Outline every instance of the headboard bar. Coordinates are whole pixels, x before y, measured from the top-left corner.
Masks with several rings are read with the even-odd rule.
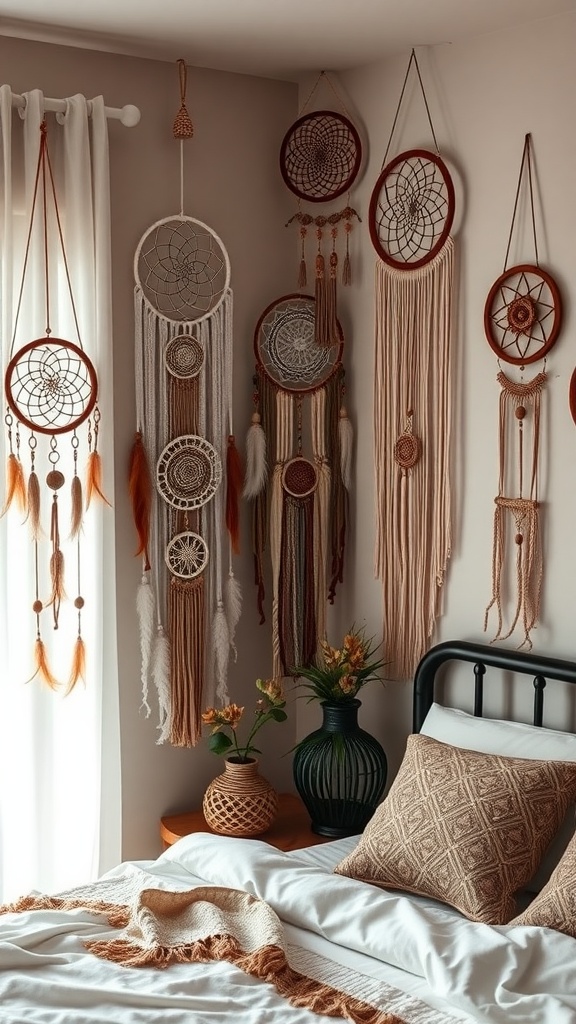
[[[473,663],[475,682],[474,715],[481,715],[482,709],[484,675],[488,666],[533,677],[535,691],[534,700],[534,724],[542,725],[543,718],[543,706],[544,690],[547,680],[558,680],[576,685],[576,662],[514,650],[509,650],[467,641],[447,641],[434,646],[422,658],[415,672],[413,698],[413,731],[418,733],[434,700],[436,676],[440,667],[451,660]]]

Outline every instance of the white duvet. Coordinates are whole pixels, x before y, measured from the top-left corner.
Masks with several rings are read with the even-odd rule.
[[[286,939],[293,958],[305,951],[339,963],[338,978],[365,974],[371,999],[376,998],[411,1024],[449,1024],[476,1021],[491,1024],[576,1024],[576,941],[559,933],[537,928],[491,927],[470,922],[438,903],[376,888],[332,873],[331,869],[346,851],[341,842],[286,855],[264,843],[200,834],[180,840],[155,862],[124,864],[107,875],[111,882],[124,873],[141,877],[142,885],[181,889],[207,883],[247,890],[269,903],[285,924]],[[165,970],[126,968],[97,959],[84,949],[83,940],[112,932],[104,920],[80,910],[69,912],[39,910],[0,917],[0,1023],[5,1024],[218,1024],[312,1024],[324,1018],[290,1005],[268,986],[223,963],[204,965],[174,965]]]

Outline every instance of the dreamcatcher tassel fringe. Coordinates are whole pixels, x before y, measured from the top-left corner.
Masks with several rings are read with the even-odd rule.
[[[79,476],[75,475],[72,480],[71,489],[71,521],[70,540],[77,537],[82,527],[83,515],[83,496],[81,480]]]
[[[228,624],[223,605],[219,604],[215,612],[212,629],[212,638],[214,657],[216,692],[216,697],[220,704],[224,705],[228,703],[227,676],[230,648],[230,637]]]
[[[266,449],[266,436],[261,424],[259,413],[254,413],[252,423],[247,433],[246,446],[246,466],[243,496],[246,500],[251,500],[258,496],[265,487],[267,476]]]
[[[321,347],[330,347],[339,342],[339,334],[337,320],[336,278],[337,260],[336,254],[332,253],[330,257],[330,273],[326,276],[325,261],[322,255],[317,256],[316,265],[315,299],[316,303],[315,312],[315,340],[317,345]]]
[[[29,683],[38,676],[53,690],[60,686],[59,682],[54,676],[50,669],[48,662],[45,646],[41,638],[39,636],[35,642],[35,671],[28,681]]]
[[[110,503],[103,493],[101,481],[102,471],[100,455],[98,451],[92,451],[88,458],[86,494],[86,508],[89,508],[92,498],[96,495],[110,507]]]
[[[11,453],[8,458],[7,469],[7,483],[5,504],[1,514],[4,515],[14,500],[21,511],[26,511],[26,490],[23,467],[21,461],[15,454]]]
[[[540,535],[538,502],[527,499],[508,499],[499,497],[495,499],[493,566],[493,597],[485,612],[484,630],[487,631],[489,615],[492,607],[496,607],[498,618],[498,626],[494,641],[509,639],[514,631],[518,622],[522,622],[524,637],[520,647],[532,648],[530,633],[537,623],[539,617],[543,568]],[[505,519],[508,512],[512,514],[516,526],[515,542],[517,546],[516,573],[517,604],[512,622],[507,632],[503,634],[502,576],[506,555],[506,536]]]
[[[66,695],[70,694],[73,689],[80,678],[85,682],[86,668],[86,654],[84,641],[80,635],[76,639],[73,653],[72,664],[70,674],[66,691]]]
[[[343,285],[347,286],[351,285],[352,281],[351,264],[350,257],[347,251],[343,262],[342,281]]]
[[[298,288],[305,288],[307,285],[307,269],[306,262],[305,258],[301,258],[299,265],[299,270],[297,284],[298,282]]]
[[[279,583],[278,637],[282,675],[289,675],[296,666],[310,664],[315,657],[317,636],[315,612],[315,592],[314,505],[313,495],[303,499],[295,499],[287,495],[284,501]]]
[[[145,569],[150,569],[149,550],[150,527],[152,500],[152,484],[148,460],[141,433],[138,431],[135,436],[130,458],[129,471],[129,492],[132,508],[133,519],[137,531],[139,543],[136,556],[142,555],[145,560]]]
[[[148,677],[154,639],[154,622],[155,602],[153,589],[150,584],[146,571],[142,577],[136,596],[136,607],[139,626],[139,631],[141,658],[141,677],[142,705],[148,718],[151,711],[148,701]]]
[[[231,570],[226,583],[224,594],[225,611],[229,641],[230,646],[234,653],[234,661],[237,657],[237,652],[235,644],[235,637],[237,626],[241,616],[242,604],[242,592],[240,584]]]
[[[31,536],[34,541],[39,541],[42,532],[40,521],[41,493],[38,477],[35,471],[31,471],[28,478],[27,499],[27,516],[30,526]]]
[[[342,482],[346,490],[350,492],[351,486],[352,464],[353,434],[353,430],[352,425],[348,417],[346,409],[342,407],[339,414],[339,422],[338,427],[340,455],[340,469]]]
[[[170,678],[172,717],[170,732],[170,742],[176,746],[195,746],[201,735],[201,712],[204,671],[204,583],[203,576],[190,581],[171,578],[168,590],[171,659]]]
[[[167,636],[163,628],[159,625],[151,656],[151,674],[158,695],[159,711],[159,727],[160,734],[157,740],[157,744],[161,744],[170,740],[171,716],[170,665],[170,644]]]
[[[239,499],[242,488],[243,471],[240,457],[233,435],[229,435],[228,439],[226,463],[227,484],[226,491],[226,524],[230,538],[233,554],[239,554],[240,549]]]

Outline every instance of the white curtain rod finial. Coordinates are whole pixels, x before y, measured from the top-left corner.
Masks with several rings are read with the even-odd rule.
[[[127,127],[134,127],[139,123],[141,116],[141,112],[137,106],[131,104],[127,104],[122,107],[121,112],[120,120],[123,125]]]

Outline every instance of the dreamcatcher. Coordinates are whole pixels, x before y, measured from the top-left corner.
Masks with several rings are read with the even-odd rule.
[[[317,110],[300,116],[285,134],[280,151],[280,168],[285,184],[298,197],[298,211],[285,225],[298,224],[300,238],[299,289],[307,286],[306,244],[309,233],[313,233],[316,240],[315,267],[315,294],[316,304],[315,335],[317,346],[339,345],[337,317],[337,286],[339,259],[337,244],[340,228],[344,229],[345,251],[342,272],[342,284],[351,284],[351,269],[349,249],[350,234],[359,215],[350,205],[350,191],[358,175],[362,158],[362,149],[358,131],[346,113],[332,84],[325,72],[321,73],[303,109],[308,106],[321,80],[326,79],[344,113],[331,110]],[[346,193],[348,198],[345,206],[326,215],[313,215],[302,208],[302,201],[313,203],[330,203]]]
[[[488,629],[489,612],[495,607],[497,618],[496,640],[509,638],[520,622],[523,630],[522,646],[532,647],[530,635],[539,618],[543,569],[538,478],[542,396],[548,379],[544,370],[527,382],[522,378],[524,366],[546,357],[558,337],[562,319],[562,308],[559,290],[552,276],[539,266],[532,181],[531,136],[527,134],[525,140],[503,272],[491,288],[485,304],[484,321],[487,340],[499,359],[519,367],[522,374],[520,381],[512,380],[500,370],[497,377],[501,390],[499,410],[499,487],[495,500],[492,569],[492,597],[485,614],[484,629]],[[527,178],[535,263],[507,267],[522,183]],[[503,606],[506,584],[509,522],[512,526],[516,551],[515,583],[516,603],[509,627],[505,633]]]
[[[9,449],[5,511],[15,502],[28,520],[34,551],[35,596],[32,606],[36,619],[35,666],[32,678],[38,676],[53,688],[59,685],[49,665],[41,629],[42,613],[50,608],[53,629],[58,629],[61,605],[66,598],[65,567],[59,508],[59,494],[68,481],[62,468],[65,451],[60,436],[70,434],[69,457],[71,461],[69,538],[75,545],[77,593],[73,603],[77,613],[77,634],[67,686],[68,693],[85,674],[85,649],[82,634],[82,611],[85,603],[81,590],[81,538],[84,509],[96,495],[105,500],[101,487],[101,468],[98,444],[100,413],[97,405],[98,383],[95,368],[83,349],[66,254],[53,174],[48,150],[46,122],[40,126],[40,143],[29,228],[8,367],[5,374],[6,423]],[[16,349],[19,316],[23,299],[32,233],[38,203],[41,208],[44,245],[45,335]],[[78,343],[53,336],[51,324],[51,284],[58,274],[49,264],[49,232],[57,231]],[[45,458],[49,466],[44,482],[52,495],[49,536],[51,550],[46,574],[41,551],[46,535],[41,523],[42,488],[38,462]],[[88,466],[86,496],[78,472],[82,423],[87,425]],[[30,468],[27,481],[21,455],[23,444],[22,427],[29,431],[27,443]],[[49,595],[44,597],[45,575],[49,575]],[[49,438],[46,450],[41,443],[42,437]]]
[[[572,374],[569,387],[569,405],[571,413],[573,420],[576,425],[576,367]]]
[[[148,682],[150,675],[157,689],[160,712],[160,740],[180,746],[194,745],[200,735],[202,702],[227,699],[227,671],[242,599],[232,568],[232,556],[239,548],[238,500],[243,478],[232,430],[231,386],[232,374],[232,300],[229,259],[222,241],[209,226],[183,213],[183,141],[192,137],[193,127],[186,106],[186,65],[181,59],[178,63],[181,105],[173,125],[173,136],[180,141],[181,173],[181,213],[156,222],[143,234],[135,254],[135,350],[137,398],[137,431],[130,464],[130,493],[139,542],[137,554],[143,557],[143,574],[137,600],[140,628],[143,704],[149,713]],[[223,579],[226,545],[228,552],[228,580]],[[224,521],[228,528],[227,543],[221,526]]]
[[[412,51],[381,171],[370,200],[370,235],[378,256],[376,267],[376,332],[374,414],[376,501],[376,528],[375,571],[383,583],[384,643],[392,666],[390,671],[399,681],[410,678],[429,641],[438,615],[439,598],[451,549],[450,449],[451,437],[451,353],[454,244],[450,234],[455,210],[454,186],[448,169],[440,155],[416,56]],[[386,162],[412,65],[416,70],[436,152],[419,149],[407,151]]]
[[[281,297],[266,308],[258,321],[254,340],[256,363],[253,422],[249,431],[244,496],[253,500],[253,541],[258,607],[264,623],[264,556],[269,544],[272,581],[273,676],[287,675],[294,666],[308,664],[316,655],[318,643],[325,635],[326,603],[334,599],[336,587],[342,578],[347,512],[347,491],[350,486],[351,428],[343,402],[344,374],[342,363],[343,335],[339,324],[339,344],[328,347],[318,345],[315,338],[315,302],[312,296],[293,294]]]

